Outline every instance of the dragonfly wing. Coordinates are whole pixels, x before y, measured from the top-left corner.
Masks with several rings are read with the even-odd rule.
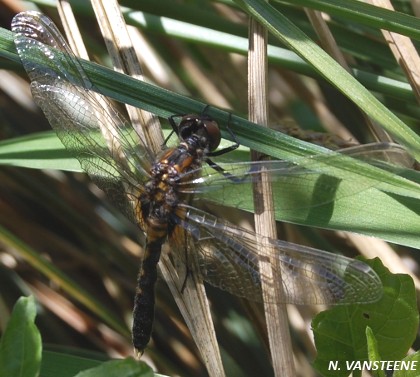
[[[249,253],[243,244],[235,243],[235,241],[229,242],[225,235],[219,232],[219,237],[214,236],[215,230],[203,223],[196,221],[196,215],[197,209],[188,208],[184,213],[185,219],[181,220],[177,217],[174,221],[177,224],[170,240],[171,251],[175,251],[177,255],[184,264],[190,266],[191,262],[188,261],[189,255],[194,254],[197,260],[199,269],[196,273],[200,273],[203,280],[214,286],[219,288],[239,297],[247,298],[253,301],[262,301],[260,277],[258,270],[258,259],[253,252]]]
[[[314,208],[327,205],[332,206],[337,201],[344,198],[353,196],[378,185],[378,181],[363,172],[355,172],[350,168],[346,168],[355,161],[344,153],[356,155],[359,159],[376,165],[388,157],[400,156],[404,151],[390,145],[383,147],[373,147],[369,150],[365,147],[339,153],[334,152],[299,158],[292,162],[275,160],[251,162],[222,163],[218,165],[224,170],[224,175],[208,166],[204,166],[198,171],[188,172],[181,178],[180,191],[188,193],[194,193],[195,200],[236,207],[253,212],[253,199],[252,184],[258,179],[261,171],[267,172],[267,178],[272,184],[275,211],[279,218],[286,217],[292,219],[296,217],[300,219],[308,217]]]
[[[110,196],[111,200],[133,220],[134,214],[127,201],[133,201],[136,194],[135,185],[148,179],[148,173],[152,160],[151,154],[138,138],[131,126],[114,108],[106,98],[89,90],[93,86],[77,59],[52,21],[47,17],[37,12],[23,12],[14,17],[11,29],[16,33],[15,42],[19,55],[30,78],[33,97],[44,113],[64,145],[79,161],[83,169],[90,175],[94,182]],[[126,182],[125,186],[120,182]]]
[[[189,222],[189,231],[194,240],[195,249],[197,250],[200,268],[204,280],[235,295],[256,301],[261,301],[261,275],[258,268],[260,261],[271,261],[275,281],[270,281],[269,284],[282,284],[285,299],[285,303],[304,304],[342,304],[375,302],[382,296],[382,285],[379,278],[373,270],[363,262],[311,248],[273,239],[261,238],[257,241],[257,234],[223,221],[207,213],[194,208],[188,207],[186,211],[186,217]],[[270,251],[269,257],[261,256],[261,249],[265,243]]]

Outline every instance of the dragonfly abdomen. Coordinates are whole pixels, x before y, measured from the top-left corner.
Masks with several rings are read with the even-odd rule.
[[[134,303],[132,337],[134,347],[142,354],[150,339],[154,320],[155,294],[155,286],[157,278],[157,263],[159,262],[162,246],[167,239],[169,229],[168,224],[168,220],[176,205],[175,194],[172,187],[166,180],[162,180],[162,176],[167,176],[166,169],[161,169],[160,173],[156,175],[157,167],[157,163],[152,170],[154,177],[145,186],[145,190],[138,199],[138,209],[137,213],[142,217],[137,220],[145,226],[147,237],[145,251],[137,280],[136,293]]]
[[[160,257],[162,245],[165,240],[165,237],[158,236],[154,238],[154,233],[150,232],[150,238],[148,238],[145,249],[145,253],[140,270],[138,275],[136,292],[133,313],[133,322],[132,335],[134,347],[142,354],[150,339],[151,335],[154,317],[155,295],[155,285],[157,278],[157,264]]]

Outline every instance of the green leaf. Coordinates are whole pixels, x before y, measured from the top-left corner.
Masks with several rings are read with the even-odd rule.
[[[368,353],[368,360],[370,361],[377,362],[381,360],[380,354],[378,348],[378,344],[376,339],[371,328],[368,325],[366,328],[366,334]],[[383,370],[379,368],[378,370],[373,370],[372,373],[374,377],[385,377],[384,371]]]
[[[313,319],[312,324],[318,354],[314,365],[319,372],[326,376],[347,376],[350,372],[346,369],[347,362],[368,360],[366,335],[365,334],[367,325],[371,328],[373,334],[377,341],[379,353],[383,360],[399,360],[403,358],[411,346],[416,336],[419,320],[419,315],[417,309],[414,285],[410,276],[401,274],[391,274],[382,264],[378,258],[367,262],[378,274],[383,284],[384,290],[384,295],[377,303],[362,305],[338,306],[319,314]],[[338,361],[339,370],[328,369],[330,361]]]
[[[131,358],[128,358],[123,360],[118,360],[106,362],[97,367],[79,373],[74,377],[102,377],[104,376],[109,377],[153,377],[154,375],[152,369],[143,362],[137,361]]]
[[[0,142],[0,165],[4,165],[40,169],[51,169],[71,171],[82,171],[79,162],[75,159],[70,154],[53,131],[30,134],[17,138],[4,140]]]
[[[296,160],[294,161],[301,166],[306,167],[304,171],[292,168],[284,173],[284,177],[277,180],[272,185],[277,220],[324,228],[346,230],[382,238],[397,243],[408,243],[415,247],[420,247],[418,235],[420,231],[420,223],[418,215],[420,211],[420,186],[414,182],[408,183],[411,188],[393,173],[368,165],[362,161],[337,154],[325,154]],[[213,190],[205,193],[205,200],[240,208],[253,212],[253,194],[251,188],[244,183],[225,185],[221,190]],[[205,177],[212,174],[209,168],[203,175]],[[230,165],[221,163],[221,167],[227,169]],[[406,232],[401,232],[402,226]]]
[[[130,377],[147,377],[155,375],[150,368],[143,362],[137,361],[131,358],[121,359],[123,360],[102,361],[102,357],[96,358],[98,355],[78,349],[78,353],[84,356],[75,355],[70,353],[47,351],[43,352],[43,360],[41,370],[41,377],[87,377],[102,376],[111,377],[115,376]],[[72,352],[76,351],[73,348]]]
[[[0,375],[6,377],[12,376],[15,377],[38,377],[40,368],[42,347],[40,334],[34,322],[36,314],[36,309],[34,297],[22,297],[17,301],[0,343]]]
[[[43,354],[41,370],[41,376],[44,377],[74,377],[76,373],[100,365],[102,361],[86,357],[77,356],[69,353],[65,353],[49,351],[44,351]]]
[[[420,352],[416,352],[410,355],[409,355],[403,359],[399,368],[394,368],[396,369],[393,374],[393,377],[417,377],[419,376],[420,364]]]

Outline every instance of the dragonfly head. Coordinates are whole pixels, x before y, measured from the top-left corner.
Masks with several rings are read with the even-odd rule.
[[[213,151],[219,146],[221,139],[221,134],[217,122],[207,115],[203,114],[200,115],[196,114],[188,114],[183,116],[180,123],[178,127],[178,134],[181,140],[185,140],[193,135],[198,136],[200,140],[203,148],[208,148],[209,151]]]

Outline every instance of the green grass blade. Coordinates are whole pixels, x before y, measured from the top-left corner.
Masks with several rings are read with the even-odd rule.
[[[356,159],[335,153],[330,153],[314,157],[297,159],[303,165],[318,173],[307,176],[291,176],[274,186],[276,205],[276,218],[280,220],[311,226],[352,231],[381,238],[396,243],[420,247],[418,235],[420,231],[420,223],[417,216],[420,211],[420,187],[418,173],[408,170],[412,180]],[[57,169],[75,171],[82,171],[78,162],[65,149],[53,132],[48,132],[0,142],[0,164],[47,169]],[[243,188],[233,184],[226,188],[222,197],[217,191],[207,193],[206,199],[219,202],[223,197],[222,204],[240,207],[253,212],[252,192],[248,191],[249,187]],[[329,195],[323,190],[326,186],[331,192],[332,183],[325,180],[334,180],[338,186],[332,194],[336,197],[322,204],[311,207],[311,200],[318,195]],[[241,202],[237,202],[237,193],[239,189],[241,193]],[[49,148],[44,156],[43,148]],[[302,210],[302,203],[308,204]]]
[[[350,99],[368,115],[373,119],[378,122],[401,143],[407,147],[418,160],[420,157],[420,137],[384,106],[352,76],[324,51],[309,38],[304,33],[273,7],[267,3],[261,0],[257,0],[239,1],[235,1],[242,6],[244,10],[254,17],[266,27],[269,31],[310,64],[312,65],[315,70]]]
[[[295,6],[301,6],[319,10],[344,19],[348,21],[354,21],[369,26],[395,32],[415,39],[420,40],[420,20],[416,17],[395,11],[393,11],[356,0],[295,0],[287,2]],[[278,1],[279,3],[285,1]]]

